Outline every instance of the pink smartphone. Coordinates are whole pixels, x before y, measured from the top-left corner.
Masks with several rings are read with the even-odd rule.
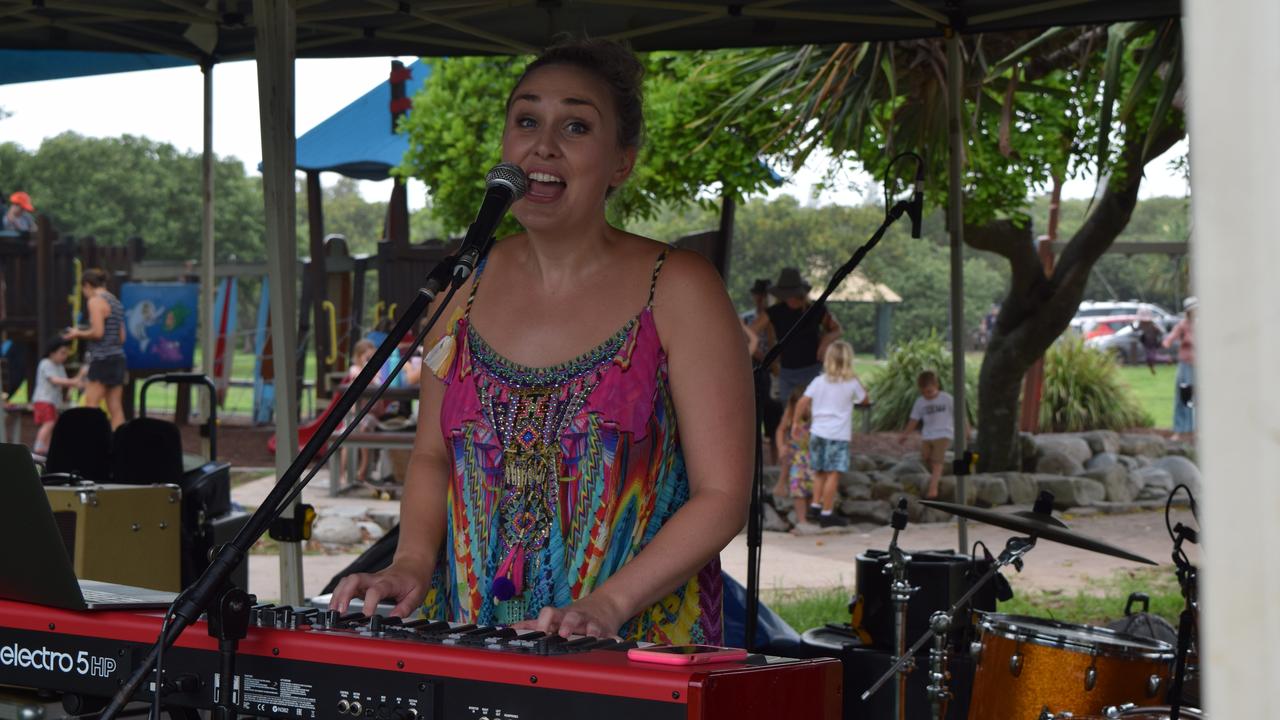
[[[705,645],[656,645],[643,648],[633,648],[628,650],[628,659],[637,661],[676,665],[684,665],[736,661],[747,659],[747,653],[744,649]]]

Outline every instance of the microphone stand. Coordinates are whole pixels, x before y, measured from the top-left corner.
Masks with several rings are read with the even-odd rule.
[[[1198,580],[1197,569],[1189,560],[1182,548],[1183,541],[1197,542],[1196,532],[1178,522],[1174,529],[1176,537],[1172,558],[1176,568],[1176,573],[1184,599],[1184,609],[1180,612],[1173,679],[1168,696],[1170,708],[1169,720],[1179,720],[1184,701],[1183,688],[1192,635],[1197,624],[1198,604]]]
[[[763,529],[763,408],[757,403],[756,415],[757,427],[754,470],[747,531],[748,559],[748,575],[746,591],[746,614],[744,632],[746,649],[755,649],[760,586],[760,553]],[[765,355],[761,361],[753,370],[757,377],[768,373],[768,369],[778,358],[798,329],[806,325],[811,316],[820,308],[825,307],[825,301],[852,271],[861,263],[865,256],[881,239],[890,226],[904,215],[913,206],[909,200],[901,200],[890,207],[883,222],[866,243],[857,249],[846,263],[836,270],[818,300],[811,304],[791,328]]]
[[[403,354],[388,378],[396,375],[435,324],[455,293],[493,246],[494,236],[462,247],[435,266],[413,300],[365,366],[338,399],[317,430],[278,481],[274,488],[229,544],[219,546],[206,572],[177,596],[166,615],[161,632],[151,650],[121,686],[100,716],[100,720],[113,720],[160,662],[165,648],[172,646],[185,629],[209,609],[210,634],[218,638],[221,652],[220,693],[215,699],[215,717],[233,720],[237,714],[233,695],[235,631],[243,638],[248,625],[236,619],[224,620],[217,609],[231,605],[236,612],[248,611],[245,594],[228,583],[231,573],[246,557],[250,548],[288,507],[373,406],[388,385],[382,383],[337,440],[303,478],[305,472],[394,351],[400,338],[408,333],[441,291],[448,290],[427,324],[415,335],[411,349]],[[155,678],[155,696],[162,694],[165,687],[163,677]]]

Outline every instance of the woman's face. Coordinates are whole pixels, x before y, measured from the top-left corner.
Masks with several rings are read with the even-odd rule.
[[[622,148],[618,142],[617,115],[608,86],[602,80],[583,70],[568,65],[552,65],[533,71],[514,91],[503,134],[503,161],[518,164],[530,178],[529,188],[523,199],[513,204],[512,213],[529,230],[569,226],[603,215],[606,191],[621,184],[630,174],[636,155],[636,148]]]

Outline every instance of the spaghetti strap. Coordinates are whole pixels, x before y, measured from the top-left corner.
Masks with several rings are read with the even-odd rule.
[[[469,318],[470,313],[480,281],[484,269],[487,262],[487,256],[480,261],[474,272],[474,277],[468,298],[464,313],[464,318]]]
[[[661,253],[657,259],[652,274],[648,300],[645,307],[651,307],[653,302],[656,290],[656,285],[662,267],[671,249],[668,245]]]

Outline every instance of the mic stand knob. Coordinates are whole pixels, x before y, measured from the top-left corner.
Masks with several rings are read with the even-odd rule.
[[[927,693],[932,704],[934,720],[942,720],[946,715],[949,703],[953,696],[948,687],[950,676],[947,666],[948,657],[947,644],[951,627],[951,615],[945,611],[937,611],[930,616],[930,626],[934,633],[934,642],[930,652],[930,669]]]

